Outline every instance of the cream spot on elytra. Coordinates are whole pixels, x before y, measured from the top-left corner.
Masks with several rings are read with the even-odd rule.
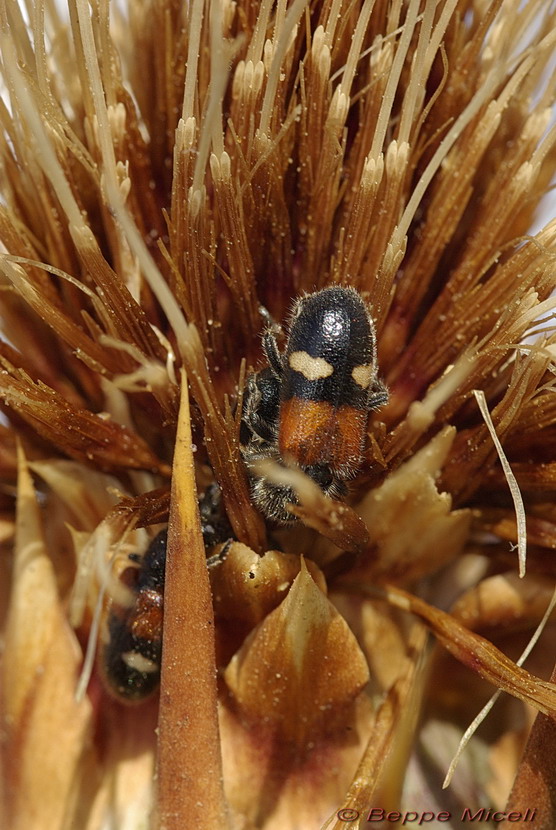
[[[303,351],[297,351],[290,354],[289,359],[289,365],[291,369],[302,374],[308,381],[322,380],[332,375],[334,370],[333,366],[321,357],[316,358]]]
[[[134,669],[142,673],[148,674],[156,671],[160,668],[156,663],[150,660],[139,653],[134,651],[126,652],[121,654],[122,660],[128,668]]]
[[[374,369],[372,364],[365,364],[354,367],[352,371],[352,377],[356,384],[363,389],[368,388],[371,381],[374,376]]]

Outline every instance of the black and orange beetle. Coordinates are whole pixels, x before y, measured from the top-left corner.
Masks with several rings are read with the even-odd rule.
[[[285,351],[281,353],[271,328],[263,336],[263,348],[269,366],[248,377],[244,398],[240,439],[243,457],[251,471],[252,496],[255,503],[269,519],[282,523],[294,522],[294,516],[287,509],[287,504],[297,502],[292,488],[274,484],[256,473],[256,461],[265,458],[293,461],[318,484],[325,494],[335,498],[346,493],[345,482],[355,475],[361,464],[369,413],[388,402],[388,390],[378,377],[376,338],[373,320],[363,299],[353,288],[334,286],[303,297],[295,303],[289,324]]]

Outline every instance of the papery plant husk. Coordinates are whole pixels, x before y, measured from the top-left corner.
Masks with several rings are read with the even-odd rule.
[[[556,8],[543,0],[408,0],[253,2],[91,2],[72,0],[62,10],[51,3],[1,0],[0,41],[4,93],[0,103],[1,198],[0,487],[1,757],[0,825],[15,830],[182,828],[269,830],[362,827],[371,809],[451,814],[442,826],[459,828],[463,811],[498,810],[509,826],[536,808],[536,830],[556,824],[554,626],[549,619],[554,595],[556,424],[554,308],[556,221],[538,222],[539,206],[555,173]],[[353,286],[367,301],[377,329],[380,376],[389,388],[389,403],[369,417],[363,462],[344,503],[330,501],[298,468],[270,464],[259,472],[295,488],[297,523],[279,529],[254,509],[238,441],[245,374],[264,365],[260,337],[269,316],[285,329],[294,298],[333,284]],[[123,579],[131,560],[166,523],[169,527],[160,694],[131,706],[105,689],[95,649],[111,606],[131,601]],[[202,533],[203,495],[216,481],[221,491],[223,544],[206,551]],[[441,785],[463,732],[496,690],[504,691],[462,754],[447,789]],[[520,657],[535,631],[540,640],[522,667]]]

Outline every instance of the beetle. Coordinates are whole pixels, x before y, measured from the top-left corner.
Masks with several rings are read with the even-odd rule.
[[[112,602],[107,621],[106,642],[102,645],[101,660],[101,671],[107,689],[117,697],[127,702],[142,701],[155,692],[159,685],[162,643],[164,596],[164,578],[167,543],[167,528],[158,533],[150,543],[143,557],[136,554],[129,554],[130,561],[140,565],[135,569],[135,580],[131,587],[133,594],[133,602],[128,608]]]
[[[132,553],[128,556],[131,567],[124,570],[122,576],[129,585],[132,595],[130,604],[125,606],[112,601],[108,611],[104,641],[101,648],[100,663],[101,676],[109,692],[120,700],[127,703],[142,702],[156,692],[160,679],[164,607],[164,590],[168,529],[164,528],[151,541],[143,555]],[[199,501],[199,510],[203,540],[207,554],[218,544],[230,538],[232,532],[223,508],[220,490],[217,483],[210,484]],[[212,563],[212,557],[206,561],[209,568]]]
[[[256,462],[266,458],[282,463],[291,460],[316,482],[325,494],[335,499],[346,494],[345,482],[354,476],[361,465],[369,413],[388,402],[388,389],[378,377],[376,337],[374,323],[366,304],[358,292],[349,287],[333,286],[302,297],[296,301],[287,328],[287,340],[284,352],[280,351],[273,328],[267,328],[263,335],[263,350],[269,366],[248,377],[244,397],[240,435],[242,455],[250,471],[252,499],[267,518],[285,524],[296,520],[286,505],[298,501],[292,488],[270,482],[256,473]]]

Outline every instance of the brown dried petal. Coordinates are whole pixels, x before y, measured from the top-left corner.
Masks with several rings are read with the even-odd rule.
[[[451,609],[452,616],[471,630],[496,628],[507,634],[511,631],[530,628],[539,623],[546,611],[554,593],[554,581],[530,573],[521,579],[515,571],[502,574],[498,574],[483,580],[460,597]]]
[[[384,803],[389,799],[396,803],[401,791],[406,759],[416,731],[424,686],[424,668],[426,664],[422,658],[427,647],[427,634],[424,626],[416,624],[408,638],[407,665],[389,689],[376,715],[372,728],[371,736],[353,780],[341,803],[342,809],[354,809],[359,817],[349,826],[358,829],[365,825],[365,817],[374,803]],[[346,824],[334,816],[321,829],[341,830]],[[380,792],[381,798],[376,797]]]
[[[435,480],[449,453],[456,431],[448,426],[407,462],[389,476],[382,485],[371,491],[357,507],[367,523],[376,551],[372,561],[367,561],[361,566],[375,575],[392,579],[400,578],[406,583],[436,570],[460,554],[467,540],[471,516],[468,510],[451,510],[451,494],[438,492]]]
[[[343,619],[316,584],[303,563],[300,572],[284,601],[253,632],[229,664],[224,675],[235,704],[246,721],[274,731],[285,739],[303,747],[307,741],[325,733],[336,719],[337,713],[354,700],[369,679],[367,664],[354,636]]]
[[[281,603],[302,566],[299,555],[283,553],[279,551],[267,551],[262,557],[243,544],[234,541],[223,560],[210,569],[210,575],[216,619],[229,620],[242,620],[251,627],[262,621],[274,608]],[[322,592],[327,593],[324,577],[316,564],[308,559],[305,564],[311,576]]]
[[[82,773],[83,751],[92,729],[90,704],[88,700],[76,702],[75,695],[81,652],[61,607],[54,570],[46,552],[39,511],[25,459],[19,452],[18,503],[14,571],[2,667],[2,691],[1,708],[3,737],[1,747],[6,789],[0,804],[4,811],[4,826],[17,830],[54,830],[62,827],[75,807],[75,783]]]
[[[318,827],[339,804],[360,758],[374,720],[369,699],[360,693],[369,677],[366,661],[350,629],[310,576],[303,561],[301,570],[284,601],[255,629],[223,673],[231,697],[221,711],[226,789],[232,808],[254,825],[272,830],[288,827]]]

